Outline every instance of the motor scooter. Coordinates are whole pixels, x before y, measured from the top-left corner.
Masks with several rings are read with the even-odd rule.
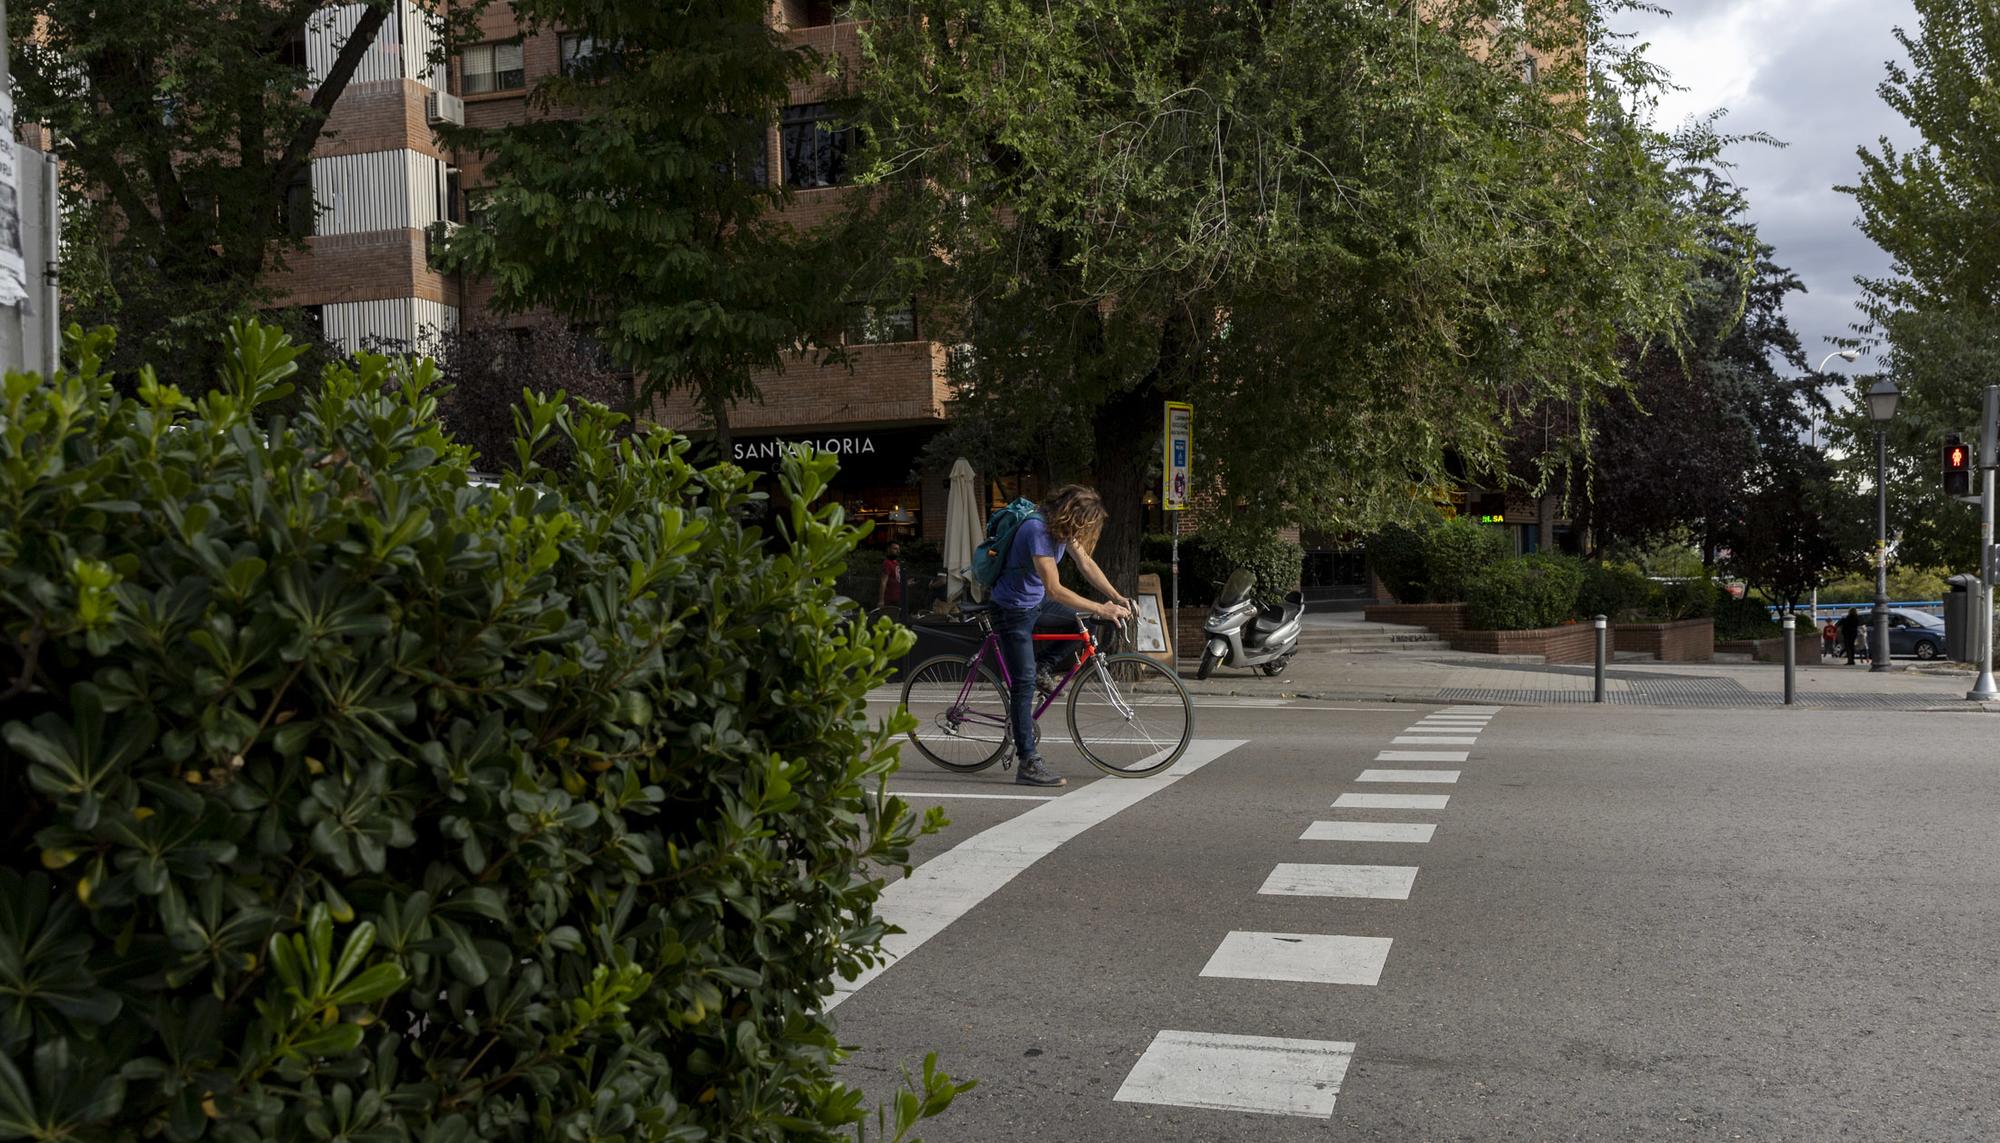
[[[1203,626],[1207,642],[1197,670],[1198,679],[1207,679],[1217,665],[1258,669],[1268,676],[1275,676],[1284,670],[1297,647],[1304,607],[1302,593],[1294,590],[1276,607],[1261,606],[1251,598],[1256,576],[1246,568],[1233,573],[1218,595]]]

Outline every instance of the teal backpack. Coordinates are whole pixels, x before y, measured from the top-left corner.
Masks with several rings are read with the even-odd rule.
[[[974,551],[971,567],[973,579],[990,589],[1003,572],[1012,540],[1021,523],[1030,518],[1039,518],[1040,514],[1035,503],[1025,498],[1018,498],[1007,505],[995,511],[989,518],[985,536]]]

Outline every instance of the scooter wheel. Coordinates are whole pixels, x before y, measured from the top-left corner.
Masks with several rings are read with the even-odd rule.
[[[1221,659],[1212,652],[1205,651],[1197,669],[1197,679],[1202,680],[1208,679]]]

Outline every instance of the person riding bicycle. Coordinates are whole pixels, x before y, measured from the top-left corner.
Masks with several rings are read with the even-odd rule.
[[[1110,583],[1091,556],[1107,513],[1097,492],[1078,484],[1058,488],[1041,506],[1039,515],[1023,520],[1016,529],[989,599],[996,607],[993,624],[1012,685],[1009,716],[1019,764],[1015,781],[1025,785],[1060,787],[1067,781],[1048,770],[1039,754],[1034,716],[1037,666],[1033,633],[1037,630],[1075,633],[1079,611],[1118,623],[1129,617],[1132,605]],[[1085,579],[1108,597],[1110,602],[1098,604],[1061,585],[1058,564],[1066,552]]]

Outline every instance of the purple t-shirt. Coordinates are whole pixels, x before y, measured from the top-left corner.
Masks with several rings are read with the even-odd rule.
[[[998,606],[1011,609],[1025,609],[1039,606],[1045,596],[1045,587],[1034,567],[1033,557],[1045,556],[1060,562],[1066,550],[1066,544],[1053,540],[1042,518],[1032,517],[1020,523],[1011,539],[1009,551],[1003,564],[1003,570],[993,586],[990,598]]]

